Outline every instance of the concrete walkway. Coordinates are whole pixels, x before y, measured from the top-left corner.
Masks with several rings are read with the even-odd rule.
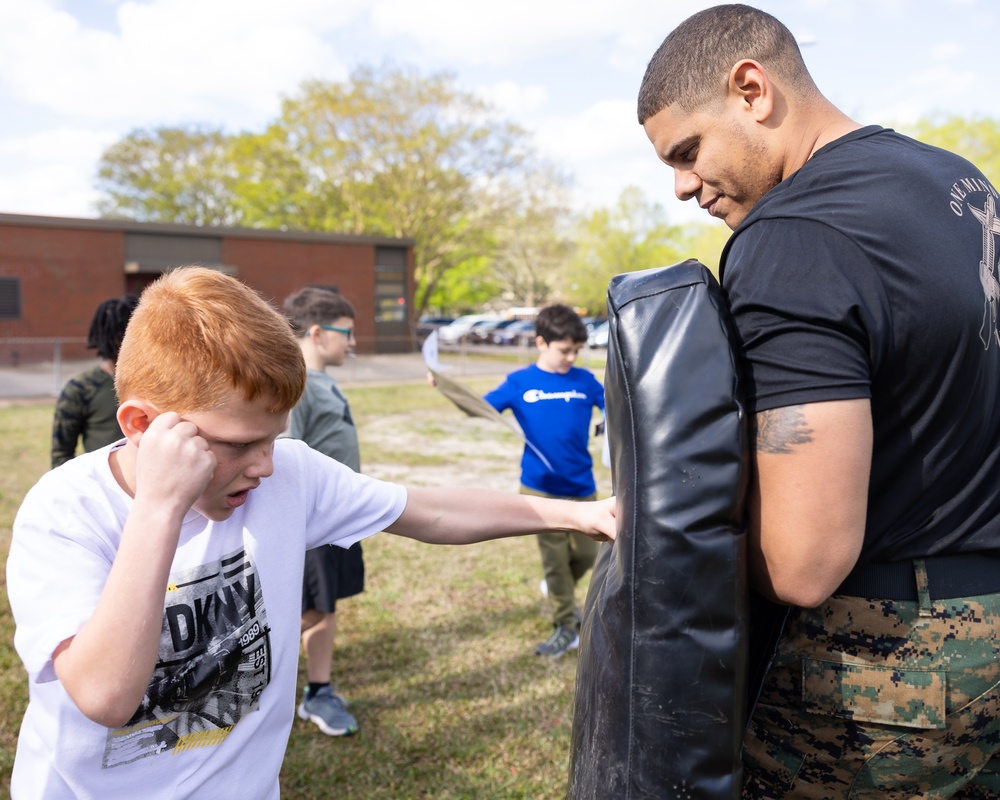
[[[98,363],[95,359],[90,360],[58,363],[48,362],[0,368],[0,398],[44,399],[57,397],[67,379]],[[349,360],[340,368],[331,368],[330,372],[341,385],[387,383],[425,379],[426,370],[420,353],[402,354],[363,355]],[[487,358],[484,353],[440,353],[441,363],[450,367],[449,374],[457,379],[475,375],[504,375],[520,366],[525,366],[534,359],[534,350],[524,350],[519,360]],[[592,366],[581,359],[581,366]],[[599,368],[603,374],[603,362]]]

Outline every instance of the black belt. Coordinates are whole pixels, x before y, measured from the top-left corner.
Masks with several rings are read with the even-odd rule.
[[[944,599],[1000,593],[1000,555],[978,553],[924,557],[931,599]],[[903,601],[918,601],[918,595],[913,561],[868,563],[852,571],[833,594]]]

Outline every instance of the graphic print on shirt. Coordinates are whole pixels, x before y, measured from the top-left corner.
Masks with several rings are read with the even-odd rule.
[[[525,390],[522,395],[523,401],[528,404],[549,400],[562,401],[567,403],[573,400],[589,401],[587,395],[577,390],[553,392],[533,388]],[[539,446],[525,436],[525,443],[541,461],[550,473],[555,471],[552,465]]]
[[[575,399],[588,401],[587,395],[579,391],[575,390],[556,392],[549,392],[539,389],[528,389],[523,394],[523,401],[529,404],[546,400],[560,400],[569,402]]]
[[[997,269],[995,235],[1000,233],[1000,221],[997,217],[996,200],[997,192],[988,182],[977,179],[965,179],[953,185],[951,193],[951,208],[955,214],[962,217],[964,204],[982,227],[983,237],[983,255],[979,265],[979,273],[984,293],[984,313],[979,335],[987,351],[994,339],[1000,347],[1000,332],[997,327],[998,302],[1000,302],[1000,282]],[[982,207],[978,205],[980,195],[985,195]]]
[[[173,582],[168,586],[157,663],[139,710],[125,726],[109,731],[101,767],[116,767],[161,754],[183,755],[184,751],[218,745],[244,716],[258,707],[259,696],[270,680],[271,646],[258,571],[248,552],[241,548],[217,561],[171,576]]]

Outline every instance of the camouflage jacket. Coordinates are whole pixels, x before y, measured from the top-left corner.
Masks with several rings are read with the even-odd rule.
[[[89,452],[116,441],[123,436],[116,419],[117,403],[113,378],[98,365],[69,380],[64,387],[57,402],[54,415],[51,456],[53,469],[73,458],[76,452],[78,442],[82,436],[84,451]]]

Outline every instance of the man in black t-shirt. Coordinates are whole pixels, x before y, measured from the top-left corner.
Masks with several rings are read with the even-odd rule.
[[[749,561],[752,588],[787,608],[785,625],[750,719],[744,743],[745,798],[828,798],[906,796],[1000,797],[1000,665],[996,654],[1000,631],[1000,340],[997,328],[997,190],[974,164],[877,126],[863,127],[835,108],[815,87],[789,30],[771,16],[747,6],[719,6],[693,15],[670,34],[651,59],[639,95],[639,118],[660,159],[673,169],[676,195],[698,204],[733,229],[720,269],[742,348],[754,427]]]

